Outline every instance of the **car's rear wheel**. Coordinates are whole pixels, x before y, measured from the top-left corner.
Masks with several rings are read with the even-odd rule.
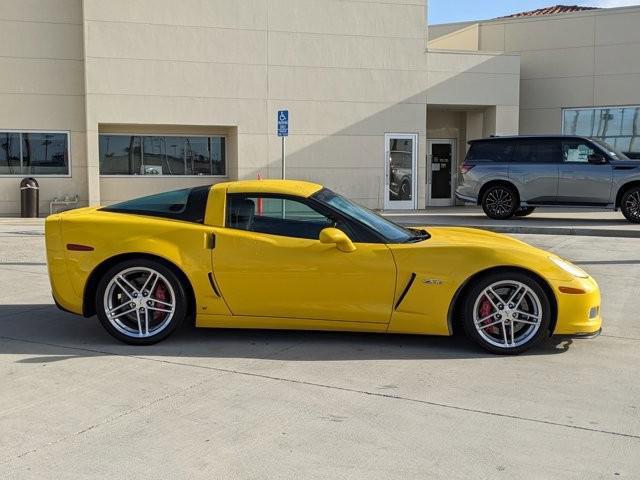
[[[518,354],[526,351],[548,335],[551,318],[550,299],[538,280],[527,273],[515,272],[498,272],[481,277],[469,290],[463,303],[462,314],[462,322],[466,335],[484,349],[497,354]]]
[[[631,222],[636,223],[640,223],[640,187],[633,187],[625,192],[622,198],[621,203],[621,208],[622,212],[627,219]]]
[[[96,292],[96,311],[101,324],[112,336],[126,343],[138,345],[148,345],[158,342],[171,334],[184,319],[187,312],[187,299],[184,288],[176,274],[162,262],[146,259],[131,259],[118,264],[109,269],[99,281]]]
[[[519,209],[514,213],[515,218],[516,217],[525,217],[530,215],[535,211],[535,207],[523,207]]]
[[[482,200],[482,207],[486,215],[492,219],[503,220],[511,218],[515,213],[518,208],[519,201],[517,193],[514,188],[506,185],[496,185],[488,188],[484,193]]]

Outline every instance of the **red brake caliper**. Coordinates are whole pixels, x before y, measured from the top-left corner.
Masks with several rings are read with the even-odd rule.
[[[480,318],[484,318],[491,315],[493,307],[489,299],[488,300],[486,294],[480,304],[479,312]],[[483,324],[484,325],[494,322],[493,317],[484,321]],[[489,330],[493,330],[497,327],[490,327]],[[491,332],[494,333],[496,332]]]
[[[164,285],[163,286],[159,281],[152,295],[152,298],[165,302],[167,301],[167,291]],[[157,321],[163,313],[156,310],[153,315],[154,321]],[[160,303],[159,308],[164,308],[166,307]]]

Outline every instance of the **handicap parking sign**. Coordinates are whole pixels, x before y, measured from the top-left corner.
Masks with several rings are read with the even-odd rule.
[[[288,110],[280,110],[277,114],[277,135],[280,137],[284,137],[288,136],[289,114]]]

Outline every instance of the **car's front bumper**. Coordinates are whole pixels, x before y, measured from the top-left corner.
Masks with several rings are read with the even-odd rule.
[[[566,335],[587,336],[598,333],[602,327],[600,289],[593,278],[589,277],[584,279],[576,279],[571,282],[564,282],[556,284],[554,288],[558,306],[558,316],[555,328],[553,333],[557,335]],[[571,290],[576,293],[566,293]]]

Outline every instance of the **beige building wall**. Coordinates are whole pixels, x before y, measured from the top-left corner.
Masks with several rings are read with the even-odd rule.
[[[49,211],[49,202],[53,197],[79,194],[82,202],[86,202],[86,165],[84,103],[83,34],[81,0],[44,0],[40,1],[4,0],[0,4],[0,105],[0,131],[14,130],[21,131],[62,131],[70,134],[72,168],[69,177],[37,177],[40,185],[40,210],[43,214]],[[20,197],[19,184],[24,175],[6,176],[0,176],[0,215],[15,215],[20,213]]]
[[[432,49],[456,50],[469,51],[479,51],[479,24],[472,24],[453,31],[433,38],[429,42],[429,48]]]
[[[161,134],[187,124],[192,131],[226,130],[235,146],[228,168],[230,178],[280,177],[280,140],[275,133],[276,111],[286,108],[290,111],[290,135],[287,140],[287,176],[321,182],[370,206],[381,206],[385,132],[418,133],[424,153],[426,106],[425,6],[416,1],[284,0],[247,0],[230,2],[226,0],[141,0],[133,3],[128,0],[85,0],[88,148],[91,162],[97,161],[98,131],[131,131],[131,125],[155,125]],[[92,201],[110,202],[124,197],[164,190],[170,185],[203,184],[212,178],[101,177],[90,175],[90,194]]]
[[[467,52],[443,50],[435,50],[430,46],[428,57],[429,65],[427,99],[428,106],[427,127],[427,138],[455,138],[459,143],[458,156],[466,154],[466,142],[479,136],[487,136],[492,134],[505,135],[518,133],[519,103],[520,62],[518,54],[492,54],[481,52]],[[467,124],[470,126],[468,135]]]
[[[540,17],[504,19],[479,23],[478,38],[478,49],[482,51],[495,51],[520,54],[521,60],[521,84],[520,133],[560,133],[562,126],[562,108],[619,105],[639,105],[640,101],[640,32],[637,27],[640,21],[640,7],[605,9]],[[440,41],[445,36],[456,38],[454,26],[461,32],[467,25],[430,26],[431,43]],[[461,46],[468,45],[470,41],[460,38]]]
[[[79,194],[81,204],[110,203],[159,191],[226,180],[281,176],[281,141],[276,135],[276,112],[281,108],[290,110],[290,135],[287,140],[287,177],[318,181],[368,206],[383,207],[386,132],[418,135],[417,207],[425,207],[427,103],[446,111],[448,104],[460,112],[482,112],[482,121],[475,130],[508,131],[517,115],[519,69],[518,56],[427,49],[426,2],[411,0],[170,0],[4,0],[0,6],[0,60],[3,73],[0,80],[0,130],[45,130],[70,132],[71,173],[66,177],[36,176],[41,185],[41,212],[46,214],[52,197]],[[227,143],[227,174],[224,178],[203,176],[101,176],[99,172],[99,134],[225,135]],[[19,177],[0,177],[0,214],[19,214]],[[466,113],[454,114],[452,129],[466,129]]]

